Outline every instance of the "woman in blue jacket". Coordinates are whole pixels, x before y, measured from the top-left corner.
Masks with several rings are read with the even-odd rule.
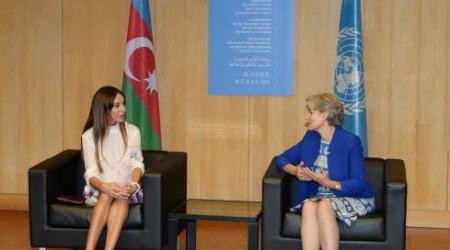
[[[308,112],[305,125],[308,130],[300,142],[287,150],[277,157],[276,162],[277,168],[297,177],[299,181],[298,188],[298,205],[291,209],[302,211],[301,233],[303,249],[339,249],[339,230],[336,218],[349,225],[360,216],[372,213],[375,208],[374,194],[366,178],[365,171],[365,163],[361,141],[357,136],[344,130],[340,127],[343,121],[344,113],[342,103],[332,94],[325,93],[309,96],[306,101],[306,105]]]

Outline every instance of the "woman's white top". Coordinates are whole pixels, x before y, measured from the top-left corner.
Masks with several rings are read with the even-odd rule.
[[[94,143],[93,128],[89,129],[82,134],[82,143],[85,168],[85,176],[86,184],[90,186],[89,179],[95,176],[104,182],[115,182],[121,184],[126,184],[130,183],[134,168],[140,168],[143,174],[144,170],[143,158],[141,148],[140,130],[135,126],[125,122],[125,126],[128,138],[127,143],[128,145],[124,153],[124,143],[119,124],[113,125],[107,129],[103,143],[99,142],[98,148],[100,163],[103,169],[103,173],[100,173],[95,156],[95,148]]]

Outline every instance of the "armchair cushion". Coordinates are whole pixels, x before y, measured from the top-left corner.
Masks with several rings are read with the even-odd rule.
[[[364,240],[375,241],[385,241],[384,219],[383,215],[379,213],[378,213],[360,218],[350,227],[344,223],[338,222],[340,233],[340,240],[351,240],[360,241]],[[298,238],[300,237],[300,232],[301,216],[299,213],[285,212],[283,220],[283,224],[282,235],[287,237]]]
[[[89,228],[92,211],[92,207],[87,206],[83,205],[82,206],[78,205],[62,204],[56,203],[54,204],[50,204],[49,211],[49,219],[48,224],[53,227],[68,228]],[[138,229],[143,228],[143,223],[141,209],[142,211],[142,206],[138,204],[134,205],[130,205],[128,216],[122,229]]]

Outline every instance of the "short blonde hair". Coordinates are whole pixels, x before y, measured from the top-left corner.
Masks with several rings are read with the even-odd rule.
[[[310,111],[328,112],[327,120],[330,125],[337,126],[342,126],[344,119],[344,110],[342,104],[337,97],[329,93],[322,93],[318,94],[307,96],[306,103],[306,108]]]

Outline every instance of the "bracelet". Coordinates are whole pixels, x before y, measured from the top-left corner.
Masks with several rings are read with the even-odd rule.
[[[135,192],[132,194],[136,194],[140,189],[141,188],[139,183],[133,181],[129,183],[132,185],[138,186],[137,187],[137,188]]]
[[[342,191],[342,187],[340,182],[338,181],[336,181],[335,188],[336,190],[341,191]]]

